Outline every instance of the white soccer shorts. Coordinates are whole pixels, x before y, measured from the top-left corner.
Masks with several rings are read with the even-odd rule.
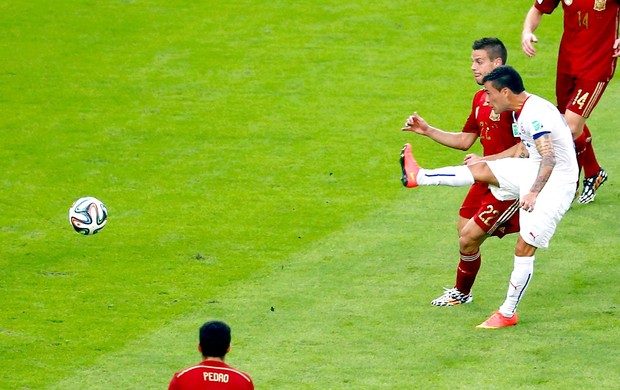
[[[528,212],[520,208],[520,234],[525,242],[537,248],[547,248],[559,222],[572,203],[577,187],[577,177],[572,180],[553,173],[538,196],[533,211]],[[538,174],[539,163],[526,158],[508,158],[486,162],[497,179],[500,187],[490,186],[492,192],[499,200],[514,199],[515,195],[520,198],[529,192]]]

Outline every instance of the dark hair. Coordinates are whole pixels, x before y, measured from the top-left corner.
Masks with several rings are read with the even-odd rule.
[[[230,345],[231,337],[231,329],[226,323],[219,321],[209,321],[202,325],[199,332],[199,341],[201,348],[203,357],[216,357],[223,358],[226,354]]]
[[[498,66],[490,72],[483,78],[482,82],[486,84],[487,80],[492,82],[492,86],[499,91],[506,87],[516,94],[522,93],[525,89],[522,79],[518,72],[510,66]]]
[[[506,64],[508,55],[506,47],[500,39],[492,37],[487,37],[476,40],[473,44],[472,47],[473,50],[485,50],[492,61],[498,58],[502,58],[502,65]]]

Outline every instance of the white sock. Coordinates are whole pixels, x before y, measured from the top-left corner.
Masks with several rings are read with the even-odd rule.
[[[474,179],[470,170],[467,166],[464,165],[460,166],[452,166],[435,169],[420,169],[416,177],[418,185],[430,186],[432,185],[455,186],[467,186],[474,183]]]
[[[506,317],[511,317],[513,316],[522,297],[533,275],[535,256],[526,257],[514,256],[514,267],[511,276],[505,301],[499,309],[499,312]]]

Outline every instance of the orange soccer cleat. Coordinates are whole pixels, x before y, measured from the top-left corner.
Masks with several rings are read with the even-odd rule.
[[[400,162],[402,170],[402,175],[401,180],[404,186],[408,188],[418,187],[417,179],[417,175],[420,169],[420,167],[415,159],[412,154],[411,146],[408,142],[403,148],[401,152],[400,158]]]
[[[518,320],[516,312],[512,317],[506,317],[502,315],[499,311],[495,311],[492,316],[482,323],[475,328],[484,329],[493,329],[511,326],[517,325]]]

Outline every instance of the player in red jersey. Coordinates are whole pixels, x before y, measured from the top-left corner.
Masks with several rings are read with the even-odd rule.
[[[231,330],[228,325],[220,321],[210,321],[202,325],[199,332],[199,343],[198,348],[203,357],[203,361],[198,364],[176,372],[169,385],[168,390],[253,390],[254,386],[250,376],[224,363],[225,355],[230,351]]]
[[[522,34],[522,50],[528,56],[534,56],[537,52],[532,44],[539,41],[534,34],[544,14],[550,14],[562,3],[564,15],[564,29],[559,50],[556,79],[556,97],[559,110],[564,114],[573,135],[580,169],[584,169],[583,191],[578,199],[578,203],[588,203],[594,200],[598,188],[607,178],[607,173],[600,167],[591,144],[592,136],[586,124],[586,120],[600,99],[614,73],[620,50],[620,41],[618,34],[620,0],[536,0],[525,18]]]
[[[519,232],[518,213],[518,200],[500,201],[495,198],[486,183],[475,183],[471,187],[460,208],[457,229],[459,236],[460,259],[457,269],[455,286],[431,302],[434,306],[451,306],[472,302],[471,290],[481,264],[480,247],[487,237],[493,235],[501,238],[506,234]],[[468,150],[478,138],[483,146],[483,156],[499,154],[519,143],[519,138],[515,138],[512,131],[512,113],[506,112],[497,115],[486,102],[486,94],[483,88],[474,95],[471,112],[461,132],[448,132],[429,126],[422,118],[415,114],[408,119],[403,131],[412,131],[428,137],[441,144],[455,149]],[[506,64],[507,51],[503,43],[498,38],[481,38],[472,44],[472,72],[477,83],[481,85],[485,75],[498,66]],[[481,160],[478,156],[467,154],[463,163],[467,164]],[[413,127],[408,125],[415,122],[420,125]]]

